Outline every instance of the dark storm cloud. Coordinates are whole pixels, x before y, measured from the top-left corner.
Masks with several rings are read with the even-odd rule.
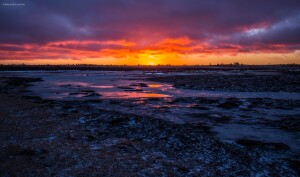
[[[300,40],[300,13],[299,15],[291,18],[288,18],[275,24],[268,29],[264,30],[263,32],[259,33],[254,37],[256,37],[261,40],[261,42],[267,43],[278,44],[299,44]]]
[[[193,40],[209,43],[216,45],[220,42],[224,42],[224,38],[228,47],[231,44],[250,45],[258,42],[265,44],[283,44],[296,45],[300,43],[299,30],[300,0],[254,0],[250,1],[234,0],[141,0],[56,0],[20,0],[26,6],[18,7],[14,7],[0,6],[0,43],[9,43],[14,44],[31,43],[40,44],[57,41],[74,40],[117,40],[124,39],[133,41],[149,37],[158,40],[165,38],[175,38],[185,36]],[[247,35],[252,28],[266,28],[266,31],[251,35]],[[1,2],[11,2],[11,0],[5,0]]]

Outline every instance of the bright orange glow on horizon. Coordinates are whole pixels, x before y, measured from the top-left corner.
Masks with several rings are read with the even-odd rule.
[[[137,43],[133,41],[119,40],[97,41],[90,40],[84,41],[78,41],[74,40],[66,41],[52,42],[44,44],[24,44],[20,45],[14,44],[0,44],[1,64],[87,64],[120,65],[197,65],[222,64],[227,64],[235,62],[246,64],[279,64],[300,63],[300,53],[297,49],[294,52],[286,51],[284,45],[274,45],[268,49],[248,51],[242,51],[240,46],[236,45],[225,46],[217,47],[204,43],[198,41],[194,41],[186,37],[180,38],[168,38],[156,41]]]

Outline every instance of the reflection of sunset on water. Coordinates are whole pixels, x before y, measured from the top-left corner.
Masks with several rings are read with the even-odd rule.
[[[164,86],[160,84],[149,84],[147,85],[151,88],[158,88]]]
[[[107,98],[125,98],[129,99],[134,98],[166,98],[171,97],[171,96],[163,94],[153,93],[147,93],[131,92],[107,92],[103,93],[103,96]]]

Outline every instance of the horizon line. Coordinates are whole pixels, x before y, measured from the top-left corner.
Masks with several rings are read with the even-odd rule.
[[[113,64],[24,64],[1,64],[0,62],[0,66],[113,66],[122,67],[126,66],[143,67],[158,67],[171,66],[175,67],[194,66],[279,66],[296,65],[300,65],[300,63],[291,63],[273,64],[272,63],[266,64],[244,64],[240,63],[236,62],[238,63],[223,64],[225,63],[215,64],[203,64],[187,65],[183,64],[181,65],[163,64],[152,65],[138,64],[134,65],[124,64],[117,65]]]

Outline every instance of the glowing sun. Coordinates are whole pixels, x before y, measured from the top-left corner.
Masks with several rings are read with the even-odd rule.
[[[152,65],[150,66],[156,65],[156,63],[152,61],[148,62],[148,65]]]

